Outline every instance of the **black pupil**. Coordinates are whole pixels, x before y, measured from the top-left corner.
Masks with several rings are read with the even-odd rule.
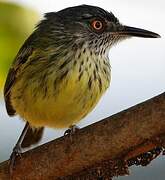
[[[101,23],[102,22],[98,21],[95,23],[95,27],[98,29],[100,29],[101,25]]]

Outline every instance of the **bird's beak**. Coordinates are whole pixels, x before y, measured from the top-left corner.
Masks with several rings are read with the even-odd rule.
[[[160,38],[161,36],[159,34],[146,30],[138,28],[126,26],[121,26],[123,27],[118,29],[120,30],[118,30],[115,32],[114,32],[115,34],[121,36],[119,35],[124,36],[132,36],[136,37],[151,38]]]

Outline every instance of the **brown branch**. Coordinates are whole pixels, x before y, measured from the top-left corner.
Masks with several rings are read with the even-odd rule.
[[[95,172],[95,174],[100,174],[102,168],[105,172],[109,165],[115,169],[115,165],[127,168],[122,160],[128,160],[140,154],[148,151],[158,146],[163,146],[165,137],[165,93],[160,95],[140,104],[105,119],[80,130],[72,136],[72,141],[68,136],[60,138],[45,144],[27,152],[23,153],[22,158],[17,159],[13,177],[13,179],[37,179],[76,179],[72,177],[86,176]],[[0,164],[0,179],[3,180],[9,179],[8,168],[8,161],[7,161]],[[127,173],[125,170],[123,174]],[[111,175],[116,175],[112,173]]]

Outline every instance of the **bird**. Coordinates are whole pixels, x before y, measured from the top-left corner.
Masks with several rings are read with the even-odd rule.
[[[111,67],[109,57],[109,50],[119,42],[132,37],[155,38],[160,38],[159,34],[143,29],[123,25],[113,13],[96,6],[88,5],[80,5],[66,8],[57,12],[50,12],[45,14],[43,19],[39,23],[20,49],[13,62],[9,70],[4,88],[4,97],[7,112],[9,116],[19,115],[26,123],[21,135],[16,144],[10,157],[10,170],[14,165],[16,157],[21,154],[23,148],[30,146],[39,142],[43,135],[44,127],[59,128],[69,128],[74,129],[75,125],[92,111],[110,85],[111,79]]]

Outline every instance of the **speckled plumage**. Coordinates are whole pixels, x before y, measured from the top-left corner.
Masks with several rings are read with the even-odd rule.
[[[83,54],[83,46],[82,49],[78,49],[77,52],[70,53],[64,57],[60,59],[54,59],[49,62],[45,59],[31,63],[31,61],[27,62],[25,67],[21,71],[25,73],[20,76],[18,80],[13,87],[11,93],[11,101],[13,106],[22,117],[34,126],[46,126],[62,128],[64,127],[68,127],[81,119],[92,110],[104,92],[108,88],[110,81],[110,67],[108,59],[102,55],[98,56],[93,52],[88,49]],[[41,58],[46,56],[44,52],[38,51]],[[37,56],[37,50],[31,56],[32,59]],[[46,107],[50,107],[46,111],[45,110]]]
[[[4,90],[4,94],[7,112],[11,116],[17,114],[24,120],[28,122],[26,127],[29,128],[29,124],[33,127],[40,127],[45,126],[58,128],[62,128],[70,126],[78,122],[90,112],[94,108],[101,97],[109,86],[111,77],[111,72],[108,54],[110,48],[119,41],[132,36],[143,37],[151,37],[155,38],[160,37],[158,34],[145,30],[122,25],[114,15],[98,7],[85,5],[67,8],[58,12],[47,13],[42,21],[38,25],[35,30],[26,41],[18,53],[9,71]],[[32,134],[24,139],[30,139],[36,136],[35,143],[42,137],[43,128],[38,131],[27,131]],[[22,144],[30,144],[29,142]]]
[[[88,23],[97,15],[100,18],[106,18],[106,22],[110,20],[114,23],[118,23],[118,20],[111,14],[99,8],[95,9],[95,7],[82,5],[78,7],[80,10],[74,8],[54,13],[48,13],[38,26],[31,36],[27,40],[19,52],[14,62],[10,71],[13,74],[7,79],[14,78],[10,83],[7,83],[5,90],[6,103],[10,115],[18,114],[32,125],[37,127],[44,126],[55,127],[60,128],[67,127],[76,123],[88,114],[95,106],[102,95],[108,87],[110,82],[110,66],[108,56],[108,49],[119,39],[112,36],[107,32],[103,33],[98,33],[91,31]]]

